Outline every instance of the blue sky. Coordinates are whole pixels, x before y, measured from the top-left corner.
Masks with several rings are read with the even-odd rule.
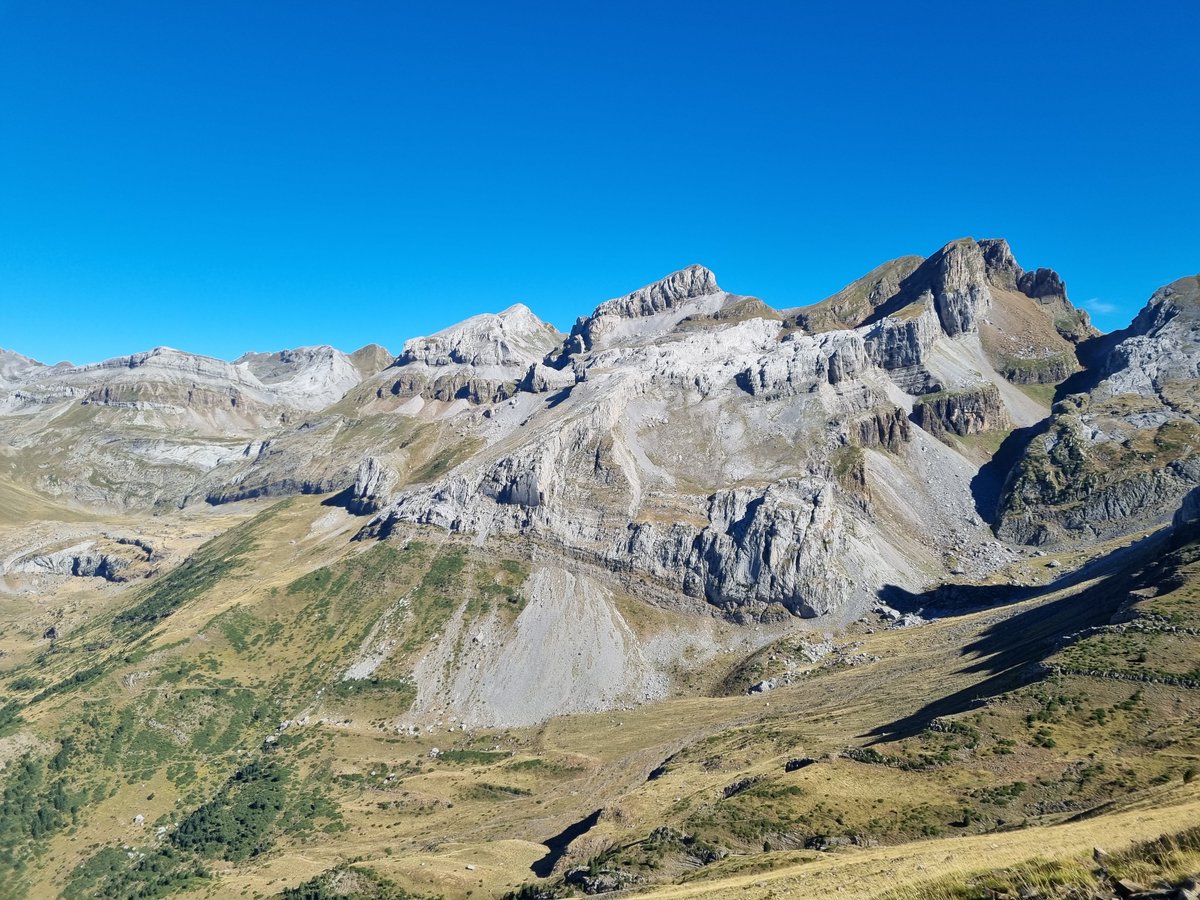
[[[1007,237],[1024,267],[1053,266],[1106,329],[1124,325],[1157,286],[1200,270],[1200,137],[1197,3],[882,3],[624,3],[199,2],[0,2],[0,344],[48,361],[96,359],[164,344],[226,357],[319,342],[350,349],[374,340],[397,351],[405,338],[520,301],[563,329],[597,304],[695,261],[714,269],[723,287],[785,307],[816,301],[889,257],[930,253],[956,236]]]

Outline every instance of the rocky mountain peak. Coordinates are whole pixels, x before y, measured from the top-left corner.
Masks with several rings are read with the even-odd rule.
[[[987,284],[984,254],[978,243],[970,238],[949,243],[926,262],[930,276],[930,285],[936,309],[944,330],[950,336],[977,330],[977,322],[980,315],[991,303],[992,298]]]
[[[593,314],[592,319],[605,315],[616,315],[624,317],[644,317],[674,309],[691,299],[721,293],[713,272],[702,265],[695,264],[671,274],[660,280],[622,297],[612,299],[599,305]]]
[[[515,304],[501,312],[477,315],[429,336],[407,340],[395,366],[406,366],[419,363],[430,366],[468,365],[477,366],[514,366],[524,368],[540,360],[560,342],[562,335],[554,327],[543,321],[522,304]]]
[[[18,383],[30,375],[46,368],[44,364],[33,359],[13,351],[0,348],[0,384],[13,384]]]
[[[293,376],[298,370],[311,365],[330,362],[342,353],[327,345],[316,345],[269,352],[247,352],[234,361],[234,365],[243,366],[265,384],[283,381]]]
[[[985,239],[977,242],[983,255],[987,277],[993,286],[1009,290],[1017,290],[1018,281],[1024,273],[1014,256],[1006,239]]]
[[[1033,271],[1023,273],[1019,279],[1017,286],[1020,291],[1031,298],[1042,300],[1047,299],[1066,299],[1066,287],[1060,275],[1050,268],[1039,268]]]
[[[1134,320],[1129,329],[1131,336],[1143,336],[1157,333],[1169,322],[1182,315],[1185,319],[1194,322],[1200,319],[1200,275],[1183,277],[1157,290]]]
[[[1066,300],[1066,287],[1060,275],[1052,269],[1042,267],[1026,272],[1017,262],[1007,241],[1003,239],[987,239],[977,242],[984,256],[987,278],[992,286],[1003,290],[1016,291],[1036,300]]]
[[[1178,280],[1157,290],[1110,353],[1105,364],[1107,378],[1100,386],[1111,394],[1131,393],[1171,395],[1200,377],[1200,276],[1190,276]],[[1194,408],[1194,401],[1182,401],[1176,399],[1168,404],[1175,412]]]
[[[370,343],[349,354],[350,361],[365,379],[380,372],[389,367],[395,361],[395,354],[391,353],[386,347],[375,343]]]
[[[590,317],[580,317],[559,352],[547,362],[556,367],[564,367],[573,355],[590,350],[602,336],[629,331],[621,327],[622,322],[675,313],[679,319],[684,315],[683,308],[693,306],[704,298],[725,298],[725,294],[718,285],[714,273],[702,265],[695,264],[671,274],[660,280],[621,297],[611,299],[600,304]],[[634,327],[633,332],[642,333],[645,329]]]

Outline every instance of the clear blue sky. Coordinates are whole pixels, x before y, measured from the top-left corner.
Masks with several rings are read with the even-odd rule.
[[[398,351],[404,339],[520,300],[563,329],[597,304],[692,262],[708,264],[725,288],[785,307],[818,300],[888,257],[928,253],[959,235],[1008,237],[1024,267],[1053,266],[1104,328],[1123,326],[1156,286],[1200,270],[1200,15],[1194,2],[883,3],[623,2],[480,3],[0,0],[0,344],[45,360],[85,361],[165,344],[228,358],[244,352],[323,342],[349,350],[373,340]]]

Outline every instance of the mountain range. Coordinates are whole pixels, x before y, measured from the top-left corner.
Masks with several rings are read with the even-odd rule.
[[[1156,289],[1127,329],[1101,335],[1051,268],[1022,269],[1005,240],[968,238],[880,265],[822,302],[791,310],[727,291],[699,264],[598,306],[564,334],[519,304],[405,343],[398,357],[374,343],[348,354],[327,346],[245,355],[231,363],[163,347],[89,365],[47,364],[0,350],[0,673],[10,699],[0,707],[0,862],[13,895],[271,894],[312,878],[299,896],[544,896],[660,889],[663,896],[765,896],[775,887],[846,888],[858,862],[906,875],[860,882],[860,897],[908,888],[929,897],[928,853],[955,852],[949,834],[995,836],[1001,864],[1032,885],[1030,835],[1061,823],[1059,865],[1100,833],[1150,839],[1200,810],[1192,778],[1200,761],[1197,545],[1200,509],[1200,275]]]

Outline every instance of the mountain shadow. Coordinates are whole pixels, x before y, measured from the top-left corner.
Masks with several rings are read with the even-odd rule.
[[[1029,608],[990,626],[960,652],[966,663],[959,674],[983,674],[986,678],[962,690],[936,699],[910,714],[876,728],[865,735],[874,744],[897,740],[917,735],[935,718],[957,714],[981,706],[986,700],[1042,678],[1041,663],[1052,654],[1075,642],[1089,629],[1109,624],[1117,610],[1127,601],[1131,590],[1146,581],[1142,567],[1156,568],[1152,562],[1176,540],[1170,532],[1160,532],[1039,588],[1027,589],[1009,596],[1014,600],[1048,596],[1087,581],[1100,579],[1081,591]],[[908,593],[892,585],[881,590],[880,598],[901,610],[906,604],[910,610],[932,607],[940,588],[919,595]],[[1002,592],[994,586],[953,586],[960,592],[961,613],[997,602]]]

